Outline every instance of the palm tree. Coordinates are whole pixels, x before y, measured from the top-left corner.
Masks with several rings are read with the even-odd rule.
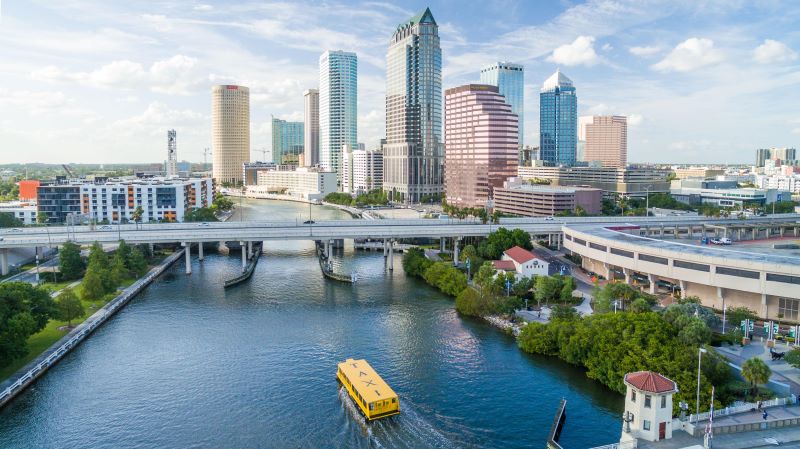
[[[764,361],[755,357],[744,362],[741,373],[742,377],[751,384],[753,393],[757,393],[758,385],[767,383],[772,373],[771,370]]]

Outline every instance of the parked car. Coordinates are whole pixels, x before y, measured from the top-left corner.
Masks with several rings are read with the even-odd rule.
[[[315,221],[311,220],[307,220],[302,223],[304,224],[315,224]]]
[[[726,245],[730,245],[732,244],[732,240],[730,238],[724,237],[719,239],[719,244]]]
[[[99,230],[112,230],[113,228],[112,226],[108,225],[104,225],[99,227]]]
[[[554,220],[554,217],[552,216],[548,216],[544,218],[546,219],[544,220],[550,221]]]
[[[198,225],[198,226],[202,227],[206,227],[210,226],[209,223],[205,222],[203,222]]]
[[[19,233],[23,232],[23,230],[19,228],[13,228],[6,231],[9,233]]]

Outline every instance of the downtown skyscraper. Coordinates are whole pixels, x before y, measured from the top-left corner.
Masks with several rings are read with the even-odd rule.
[[[386,100],[386,144],[384,148],[384,190],[390,192],[391,199],[407,202],[419,202],[424,196],[441,195],[443,187],[444,153],[442,135],[442,56],[437,24],[430,10],[430,8],[400,24],[392,36],[387,54]]]
[[[309,89],[304,92],[304,165],[311,167],[319,164],[319,91],[316,89]]]
[[[298,165],[299,159],[304,149],[304,122],[290,122],[272,117],[272,161],[279,165],[285,164],[292,165]]]
[[[357,148],[357,55],[351,52],[337,51],[327,51],[319,57],[320,82],[319,91],[319,164],[323,169],[338,172],[337,178],[341,183],[342,169],[343,145],[350,145]]]
[[[524,67],[519,64],[504,62],[495,62],[481,69],[480,76],[480,82],[483,84],[493,85],[498,87],[499,93],[505,97],[505,101],[511,106],[512,112],[518,116],[519,140],[519,147],[522,147],[524,143]]]
[[[250,161],[250,117],[249,88],[236,85],[217,85],[212,88],[212,129],[213,177],[220,185],[225,184],[237,185],[243,182],[243,164]]]
[[[558,70],[544,82],[540,92],[540,143],[541,159],[553,166],[563,165],[570,166],[575,164],[577,149],[577,101],[576,90],[572,81]]]

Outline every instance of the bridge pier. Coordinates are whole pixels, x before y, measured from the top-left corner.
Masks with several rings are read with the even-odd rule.
[[[394,239],[391,239],[389,243],[389,271],[393,271],[394,250]]]
[[[191,255],[190,251],[191,247],[191,242],[183,242],[182,245],[185,249],[185,272],[188,276],[192,273],[191,260]]]
[[[385,259],[388,255],[388,243],[387,239],[384,239],[383,242],[383,256]]]
[[[623,271],[625,282],[626,284],[630,285],[631,283],[631,271],[628,269],[623,267]]]
[[[203,261],[204,259],[203,246],[203,242],[198,242],[198,259],[199,261]]]
[[[658,277],[652,274],[648,274],[649,288],[649,293],[655,296],[657,287],[656,283],[658,282]]]
[[[253,253],[252,246],[252,241],[248,241],[247,244],[247,252],[248,258],[252,257]]]
[[[459,266],[459,238],[455,236],[453,246],[454,250],[454,254],[453,261],[455,267]]]
[[[243,272],[245,271],[247,263],[247,257],[246,250],[247,252],[246,244],[244,241],[240,241],[241,253],[241,268]]]
[[[9,273],[8,256],[8,249],[0,249],[0,275],[6,275]]]

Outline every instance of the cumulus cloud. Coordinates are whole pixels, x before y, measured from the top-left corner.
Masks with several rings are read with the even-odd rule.
[[[207,12],[213,10],[213,6],[208,4],[201,4],[194,6],[193,10],[203,12]]]
[[[210,117],[190,109],[179,110],[170,108],[167,104],[156,101],[150,103],[145,110],[141,113],[131,117],[113,122],[110,127],[113,132],[129,136],[140,134],[160,135],[165,129],[172,127],[205,125],[210,122]]]
[[[655,70],[663,72],[687,72],[719,63],[724,59],[722,52],[714,47],[714,43],[711,39],[694,37],[686,40],[678,45],[663,59],[650,67]]]
[[[661,47],[655,46],[634,46],[627,49],[632,54],[636,56],[642,57],[646,57],[653,56],[661,51]]]
[[[634,127],[639,125],[643,122],[644,118],[642,115],[638,114],[628,114],[627,117],[627,124],[630,126],[634,126]]]
[[[205,79],[197,70],[197,59],[182,55],[176,55],[168,59],[154,62],[148,69],[139,63],[127,60],[114,61],[90,72],[71,72],[55,66],[49,66],[32,72],[31,77],[37,80],[55,82],[71,82],[98,88],[114,88],[131,89],[147,87],[156,92],[186,94]]]
[[[594,44],[595,38],[591,36],[579,36],[570,44],[566,44],[556,48],[547,60],[554,63],[567,66],[585,65],[589,66],[597,64],[600,60],[594,48]]]
[[[770,39],[766,39],[763,43],[754,49],[753,56],[755,61],[761,64],[767,64],[794,61],[798,58],[798,54],[785,44],[779,41]]]
[[[610,44],[609,43],[605,43],[601,48],[604,51],[609,51],[613,49],[613,46]]]

